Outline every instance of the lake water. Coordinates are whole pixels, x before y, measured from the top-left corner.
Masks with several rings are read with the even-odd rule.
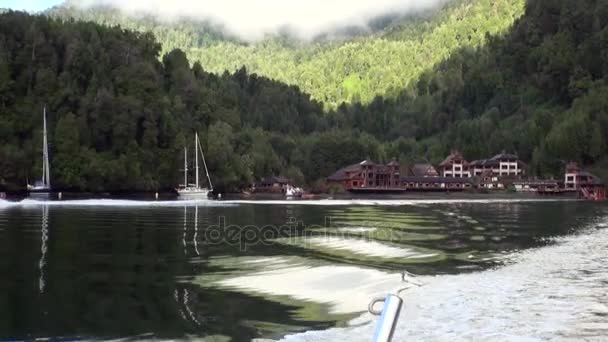
[[[52,337],[63,339],[194,339],[212,341],[249,341],[254,338],[283,339],[290,341],[371,341],[376,318],[364,313],[371,298],[408,287],[403,293],[405,303],[395,340],[455,341],[486,340],[601,340],[608,335],[608,228],[608,208],[605,204],[571,201],[456,200],[328,201],[294,202],[284,201],[150,202],[91,200],[44,203],[30,200],[10,202],[0,200],[0,341]],[[403,283],[401,272],[405,270],[417,276],[406,275]]]

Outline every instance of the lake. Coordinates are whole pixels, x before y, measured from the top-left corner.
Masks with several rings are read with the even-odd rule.
[[[194,339],[212,341],[249,341],[255,338],[285,339],[293,341],[371,340],[376,318],[364,313],[371,298],[407,287],[404,292],[405,304],[395,340],[507,340],[511,338],[550,339],[593,339],[608,335],[608,303],[604,295],[608,285],[608,222],[605,204],[574,201],[472,200],[361,200],[293,202],[286,201],[146,202],[111,200],[82,200],[46,203],[29,200],[10,202],[0,200],[0,341],[52,337],[63,339]]]

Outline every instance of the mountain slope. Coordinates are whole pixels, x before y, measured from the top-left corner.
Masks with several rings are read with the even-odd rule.
[[[484,43],[487,35],[495,35],[507,30],[524,11],[525,0],[454,0],[436,13],[390,20],[379,26],[381,30],[366,34],[358,34],[345,40],[330,40],[320,37],[311,43],[302,43],[284,36],[270,37],[260,42],[248,44],[222,33],[221,28],[207,23],[184,21],[171,24],[163,24],[148,16],[129,17],[109,8],[94,8],[82,10],[71,1],[50,11],[51,15],[66,18],[71,17],[84,20],[91,20],[108,25],[116,25],[142,31],[151,30],[167,51],[177,48],[184,50],[192,62],[197,61],[207,70],[220,74],[226,70],[234,71],[245,65],[249,71],[289,84],[296,85],[330,108],[336,108],[341,102],[356,102],[369,103],[376,95],[391,96],[417,80],[422,73],[447,57],[461,47],[478,47]]]

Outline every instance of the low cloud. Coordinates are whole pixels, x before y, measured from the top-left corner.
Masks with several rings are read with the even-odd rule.
[[[108,5],[122,10],[128,13],[145,13],[169,20],[180,17],[212,21],[224,25],[228,31],[246,40],[256,40],[267,34],[275,33],[281,30],[286,30],[303,39],[309,39],[317,35],[341,28],[355,26],[364,28],[370,19],[385,15],[403,15],[431,9],[450,0],[213,0],[81,0],[78,5],[85,7]]]

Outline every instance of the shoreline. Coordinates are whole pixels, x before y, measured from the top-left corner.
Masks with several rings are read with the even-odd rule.
[[[347,193],[331,194],[327,193],[311,194],[305,198],[294,198],[289,200],[298,201],[335,199],[338,200],[347,200],[372,199],[376,200],[423,199],[517,199],[578,198],[576,192],[551,195],[544,195],[533,192],[510,192],[497,190],[489,192],[424,192],[414,191],[398,193]],[[52,193],[52,198],[57,199],[57,194],[62,193],[62,200],[81,199],[107,199],[130,200],[180,200],[179,196],[173,192],[123,192],[119,193],[99,192],[68,192],[58,191]],[[222,200],[277,200],[286,199],[285,194],[275,193],[255,193],[251,194],[237,193],[225,193],[220,195]],[[16,200],[30,198],[27,192],[5,192],[6,200]],[[210,199],[216,199],[211,196]]]
[[[544,195],[533,192],[511,192],[503,191],[481,192],[420,192],[413,191],[400,193],[375,193],[363,194],[359,193],[321,194],[312,194],[305,198],[286,198],[285,194],[269,193],[246,194],[240,193],[229,193],[221,194],[221,198],[212,197],[208,200],[217,201],[232,201],[236,200],[251,201],[269,201],[286,200],[298,202],[321,200],[444,200],[452,199],[457,200],[469,200],[526,199],[579,199],[578,194],[574,192],[551,195]],[[113,193],[103,192],[99,193],[91,192],[64,192],[58,191],[51,194],[50,200],[88,200],[94,199],[111,200],[154,201],[181,201],[178,195],[172,192],[131,192]],[[28,192],[8,192],[3,199],[10,201],[17,201],[34,197],[28,196]],[[61,199],[57,197],[61,192]]]

